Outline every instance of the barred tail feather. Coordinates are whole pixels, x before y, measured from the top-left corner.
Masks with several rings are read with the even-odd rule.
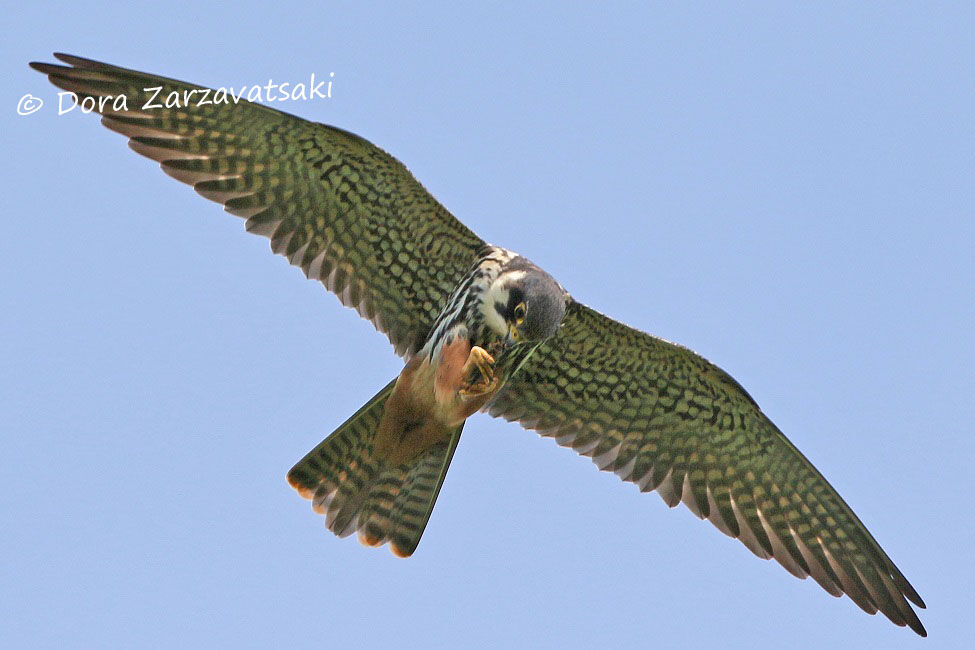
[[[409,557],[416,549],[433,509],[463,428],[463,423],[452,431],[449,438],[433,446],[418,458],[394,468],[385,469],[374,481],[359,516],[359,540],[366,545],[377,546],[389,542],[393,553],[400,557]]]
[[[318,513],[325,514],[328,528],[340,536],[351,534],[352,530],[345,530],[344,519],[338,517],[344,506],[370,482],[378,471],[378,463],[371,459],[372,444],[384,410],[385,403],[395,384],[395,380],[387,385],[335,431],[310,452],[288,472],[288,481],[304,498],[311,499],[313,507]]]
[[[396,467],[388,467],[372,457],[374,441],[387,399],[395,384],[394,379],[334,432],[293,467],[288,475],[288,481],[303,497],[311,499],[313,508],[326,516],[326,527],[341,538],[358,530],[360,542],[370,546],[378,546],[390,542],[393,553],[406,558],[415,551],[433,508],[464,425],[457,426],[448,439],[433,446],[417,458]]]

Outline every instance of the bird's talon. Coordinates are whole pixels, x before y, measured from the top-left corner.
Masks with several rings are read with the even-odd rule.
[[[494,389],[498,382],[493,365],[495,361],[494,357],[483,348],[475,345],[471,350],[467,361],[463,369],[463,375],[469,378],[458,393],[465,396],[484,394]]]

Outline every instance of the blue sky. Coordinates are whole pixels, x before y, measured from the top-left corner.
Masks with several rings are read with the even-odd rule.
[[[215,9],[197,4],[118,9],[92,3],[22,5],[6,22],[1,122],[5,138],[0,334],[3,469],[0,488],[0,636],[13,646],[244,646],[561,647],[626,646],[963,647],[971,603],[973,323],[975,12],[959,3],[745,4],[735,8],[622,5],[391,6],[335,2],[310,12],[301,5],[241,2]],[[468,425],[419,551],[407,561],[332,536],[283,478],[291,465],[398,372],[400,365],[383,336],[243,229],[241,222],[160,172],[87,114],[56,115],[56,90],[25,64],[57,49],[212,86],[291,81],[334,73],[333,98],[277,104],[284,110],[357,132],[399,157],[440,201],[485,239],[521,252],[555,275],[576,298],[641,329],[683,343],[728,370],[845,497],[926,601],[927,642],[763,561],[691,514],[595,470],[590,461],[510,424],[477,415]],[[29,92],[47,103],[34,115],[18,116],[14,107]]]

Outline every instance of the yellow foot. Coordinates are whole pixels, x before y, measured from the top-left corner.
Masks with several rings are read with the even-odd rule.
[[[462,370],[462,375],[465,379],[459,391],[460,395],[467,396],[480,395],[494,390],[499,382],[494,369],[495,358],[483,348],[478,346],[473,346]]]

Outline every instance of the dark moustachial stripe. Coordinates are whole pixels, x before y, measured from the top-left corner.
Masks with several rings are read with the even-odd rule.
[[[838,493],[761,411],[756,403],[731,376],[691,351],[621,324],[572,301],[557,333],[540,345],[534,339],[548,337],[566,303],[551,285],[524,324],[532,343],[515,345],[495,360],[507,383],[485,410],[554,438],[645,491],[656,490],[670,507],[682,503],[764,559],[774,558],[794,576],[811,577],[831,595],[846,594],[867,613],[883,612],[893,623],[927,634],[910,603],[923,608],[924,602]],[[126,97],[127,108],[110,101],[100,107],[103,125],[128,137],[131,149],[160,163],[165,172],[246,221],[246,230],[270,238],[271,249],[326,286],[388,336],[398,354],[410,358],[436,337],[450,337],[455,326],[467,326],[474,341],[488,341],[488,330],[477,307],[500,264],[510,262],[509,270],[538,270],[529,282],[558,284],[528,260],[488,245],[446,211],[396,159],[357,135],[245,101],[143,109],[148,87],[162,87],[159,96],[198,90],[199,86],[58,53],[63,64],[31,63],[55,85],[85,98]],[[340,536],[357,531],[366,544],[388,544],[403,557],[416,550],[464,425],[404,465],[387,467],[372,458],[372,445],[392,382],[293,468],[287,478],[326,518],[326,526]]]

